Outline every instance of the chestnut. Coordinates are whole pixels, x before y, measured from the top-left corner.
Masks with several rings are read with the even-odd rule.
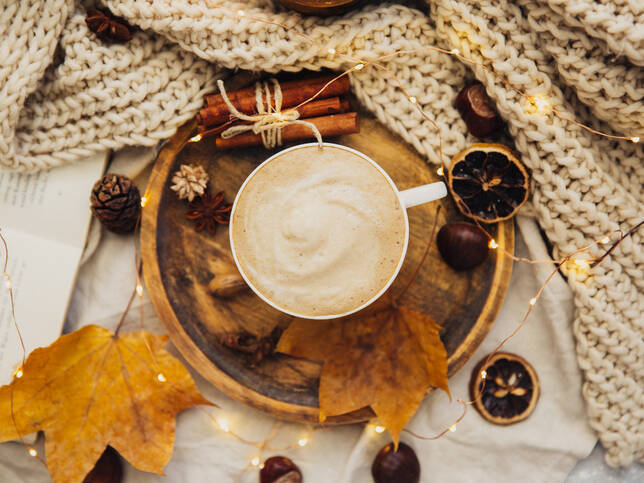
[[[418,483],[420,479],[420,466],[419,461],[413,449],[404,443],[399,443],[397,451],[394,451],[394,444],[392,442],[382,448],[377,455],[372,465],[372,475],[375,483]]]
[[[481,83],[477,82],[463,88],[458,95],[455,102],[455,106],[465,122],[470,133],[479,138],[484,138],[489,136],[501,128],[504,124],[502,119],[495,110],[494,104],[487,94],[484,87]]]
[[[83,483],[121,483],[123,476],[123,470],[121,461],[119,455],[112,447],[108,446],[96,463],[93,469],[87,475],[83,481]]]
[[[466,270],[479,265],[487,258],[489,250],[488,241],[489,237],[480,227],[467,223],[459,222],[457,223],[449,223],[443,226],[439,231],[437,237],[437,244],[439,252],[446,263],[455,270]]]
[[[260,471],[260,483],[301,483],[303,480],[301,472],[295,463],[288,458],[281,456],[274,456],[267,459],[264,463],[264,465]]]

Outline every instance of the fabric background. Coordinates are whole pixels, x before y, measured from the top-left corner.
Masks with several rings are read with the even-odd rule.
[[[472,142],[451,102],[471,74],[483,82],[507,123],[516,148],[533,175],[532,209],[557,258],[620,228],[626,230],[641,221],[644,211],[644,145],[598,137],[556,117],[526,113],[524,99],[481,66],[470,70],[456,59],[421,48],[432,45],[458,49],[466,56],[481,61],[518,88],[530,93],[546,93],[559,112],[603,130],[644,138],[642,107],[644,95],[643,53],[644,7],[641,2],[597,0],[434,0],[422,11],[386,3],[370,5],[339,18],[320,20],[283,11],[270,0],[191,2],[184,0],[105,0],[105,5],[141,29],[126,46],[103,45],[84,25],[86,3],[67,0],[0,1],[0,58],[4,59],[0,73],[0,162],[20,171],[37,170],[74,161],[97,149],[156,144],[194,114],[224,68],[273,71],[348,67],[327,52],[327,48],[369,59],[401,49],[418,52],[385,61],[388,72],[368,67],[350,76],[357,98],[391,129],[411,144],[432,163],[438,163],[438,137],[391,81],[392,72],[440,126],[445,154],[451,156]],[[588,277],[567,273],[575,304],[573,328],[589,422],[607,449],[606,461],[613,466],[644,460],[644,236],[641,231],[626,240]],[[280,26],[255,23],[249,15],[279,22],[311,36],[325,48],[314,47],[293,33],[285,33]],[[234,12],[243,8],[248,14],[241,19]],[[600,247],[590,252],[597,257]]]

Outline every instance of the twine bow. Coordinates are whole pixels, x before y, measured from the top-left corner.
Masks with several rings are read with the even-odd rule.
[[[256,82],[256,97],[257,115],[247,115],[237,110],[228,97],[222,80],[218,80],[217,83],[223,99],[230,112],[232,117],[240,120],[249,122],[252,124],[233,126],[222,132],[221,137],[227,139],[249,131],[260,135],[264,146],[269,149],[282,144],[282,130],[285,126],[293,124],[302,124],[307,126],[312,130],[321,149],[323,145],[322,137],[318,129],[313,123],[305,121],[299,119],[300,113],[295,109],[282,110],[282,92],[279,83],[275,78],[269,79],[273,86],[274,103],[272,102],[270,86],[268,82]]]

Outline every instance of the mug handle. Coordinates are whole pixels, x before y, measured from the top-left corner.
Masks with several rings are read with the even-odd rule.
[[[399,192],[400,198],[404,207],[408,208],[427,203],[447,196],[447,189],[445,183],[441,182],[436,182],[430,184],[422,185]]]

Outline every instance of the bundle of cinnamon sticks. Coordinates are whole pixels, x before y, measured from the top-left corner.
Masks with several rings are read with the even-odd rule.
[[[320,76],[314,78],[281,82],[282,111],[295,107],[317,95],[315,99],[298,107],[299,118],[316,126],[323,138],[359,132],[358,115],[354,112],[349,112],[349,101],[340,96],[349,92],[350,88],[349,80],[345,75],[326,86],[335,76]],[[230,138],[222,138],[221,133],[232,126],[250,124],[250,122],[231,118],[231,113],[221,94],[210,94],[205,96],[205,106],[197,115],[199,134],[206,136],[216,135],[216,148],[225,149],[238,147],[263,145],[261,136],[252,132],[242,133]],[[227,93],[228,98],[233,106],[241,113],[252,115],[257,113],[256,87],[253,86]],[[315,137],[312,128],[304,124],[288,124],[282,128],[281,135],[283,141],[303,140]],[[271,98],[272,107],[275,107],[274,94]]]

